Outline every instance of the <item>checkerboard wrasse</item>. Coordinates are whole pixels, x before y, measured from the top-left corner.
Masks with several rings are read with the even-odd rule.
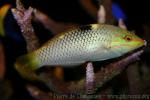
[[[59,65],[67,67],[71,67],[73,66],[82,64],[88,61],[100,61],[115,58],[122,56],[127,53],[132,51],[145,45],[146,41],[140,38],[131,32],[128,31],[112,25],[100,24],[92,24],[88,25],[76,27],[75,27],[59,34],[50,40],[41,47],[38,49],[30,53],[25,55],[18,58],[15,64],[15,65],[17,69],[23,67],[24,69],[27,68],[34,70],[46,65],[52,66]]]

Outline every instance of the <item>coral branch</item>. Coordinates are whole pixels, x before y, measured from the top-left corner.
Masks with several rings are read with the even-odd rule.
[[[140,85],[141,87],[140,77],[140,73],[139,72],[137,63],[132,66],[128,66],[130,67],[127,69],[127,74],[129,86],[129,94],[135,95],[136,93],[136,95],[139,94],[140,94],[140,87],[141,89]]]
[[[28,10],[25,10],[25,9],[19,0],[17,0],[16,3],[17,7],[16,9],[12,9],[12,14],[13,12],[14,17],[17,21],[17,22],[19,25],[21,29],[22,34],[24,37],[26,41],[27,45],[27,50],[30,52],[38,48],[39,46],[38,39],[35,34],[34,31],[34,30],[31,23],[31,19],[32,19],[31,15],[33,11],[33,7],[32,9],[30,6]]]
[[[21,2],[19,1],[21,0],[16,0],[16,8],[22,12],[26,11],[25,10],[25,9]]]
[[[105,23],[106,18],[106,14],[105,9],[103,5],[100,5],[100,7],[98,11],[98,23]]]
[[[119,19],[118,24],[119,27],[123,29],[127,29],[127,28],[123,20],[124,19]]]
[[[86,86],[85,84],[86,88],[86,94],[90,94],[93,93],[94,87],[94,79],[95,81],[94,77],[94,73],[93,66],[91,62],[90,61],[87,65],[86,70]]]
[[[108,65],[104,68],[103,68],[98,72],[97,72],[95,76],[100,76],[95,78],[97,83],[96,84],[97,87],[100,87],[104,84],[109,80],[113,78],[113,77],[117,75],[123,71],[127,65],[138,60],[140,58],[137,56],[141,55],[142,52],[143,54],[143,50],[139,51],[135,53],[134,53],[129,56],[118,61]],[[100,80],[102,81],[99,81]]]

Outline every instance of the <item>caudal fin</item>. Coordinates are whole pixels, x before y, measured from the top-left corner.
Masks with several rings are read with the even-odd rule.
[[[19,57],[15,63],[15,67],[16,69],[22,77],[32,81],[35,80],[40,80],[38,76],[36,75],[35,70],[36,69],[38,68],[38,62],[32,54],[30,54],[23,56]]]
[[[7,4],[3,6],[0,8],[0,36],[5,36],[4,25],[4,19],[10,7],[11,6]]]

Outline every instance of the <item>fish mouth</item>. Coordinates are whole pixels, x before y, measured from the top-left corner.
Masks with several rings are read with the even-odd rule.
[[[144,51],[143,49],[145,48],[147,44],[146,40],[142,40],[144,41],[143,45],[140,46],[133,50],[132,50],[129,52],[123,55],[123,57],[129,56],[130,55],[136,52],[143,50]]]
[[[148,41],[144,40],[142,41],[144,42],[143,45],[140,46],[132,51],[131,50],[132,53],[138,51],[145,48],[143,47],[146,47],[147,43],[147,42]]]

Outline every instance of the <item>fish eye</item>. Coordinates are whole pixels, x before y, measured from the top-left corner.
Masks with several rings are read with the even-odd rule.
[[[132,39],[133,38],[129,35],[127,35],[123,38],[127,41],[131,41]]]

